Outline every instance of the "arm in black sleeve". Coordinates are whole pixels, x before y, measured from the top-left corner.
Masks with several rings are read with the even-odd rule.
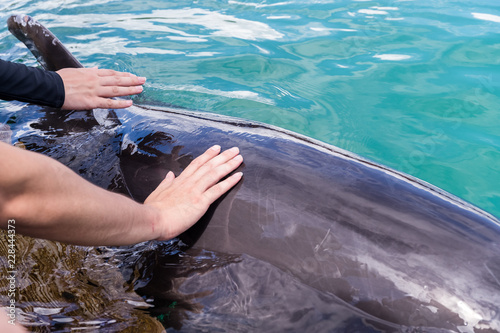
[[[64,84],[61,78],[57,73],[23,65],[0,60],[0,99],[9,100],[17,100],[30,103],[44,105],[59,108],[63,105],[65,97]]]

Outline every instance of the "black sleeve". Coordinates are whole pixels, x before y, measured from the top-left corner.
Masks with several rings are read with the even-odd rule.
[[[64,85],[62,79],[57,73],[16,63],[0,60],[0,99],[9,100],[17,100],[30,103],[44,105],[59,108],[63,105],[65,97]]]

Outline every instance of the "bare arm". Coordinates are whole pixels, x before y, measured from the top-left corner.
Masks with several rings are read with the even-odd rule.
[[[242,158],[237,147],[220,153],[220,146],[214,146],[193,161],[177,179],[171,172],[146,200],[144,204],[140,204],[122,195],[104,190],[88,182],[60,163],[46,156],[0,143],[0,226],[5,229],[9,219],[16,219],[16,231],[26,235],[81,245],[126,245],[154,239],[163,240],[173,238],[193,225],[205,212],[211,203],[235,185],[242,177],[242,173],[237,173],[221,182],[218,182],[241,164]]]
[[[12,318],[8,317],[4,310],[0,310],[0,332],[5,333],[26,333],[27,331],[23,326],[16,321],[12,321]],[[13,324],[9,323],[10,320]]]

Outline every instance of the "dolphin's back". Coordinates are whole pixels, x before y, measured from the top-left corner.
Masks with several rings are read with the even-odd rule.
[[[316,289],[335,294],[343,301],[387,322],[413,327],[421,326],[457,330],[462,326],[480,324],[500,331],[500,258],[500,222],[491,215],[423,181],[366,160],[348,152],[281,129],[227,117],[164,109],[149,113],[145,108],[131,108],[133,112],[156,120],[136,129],[140,134],[151,138],[142,142],[132,133],[125,134],[125,141],[129,143],[121,156],[122,174],[132,196],[141,201],[160,182],[168,170],[182,170],[187,163],[181,157],[183,152],[195,155],[202,152],[200,147],[222,142],[228,146],[238,145],[245,156],[244,179],[237,189],[228,194],[208,216],[180,238],[196,247],[224,253],[247,254],[273,264]]]

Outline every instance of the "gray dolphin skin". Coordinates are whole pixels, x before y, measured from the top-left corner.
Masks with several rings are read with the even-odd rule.
[[[337,332],[500,332],[500,220],[428,183],[378,164],[341,149],[280,128],[234,118],[172,107],[134,106],[118,112],[119,117],[139,119],[133,127],[115,122],[112,129],[119,139],[115,179],[132,198],[141,202],[158,185],[169,170],[179,174],[193,158],[213,144],[221,144],[224,148],[238,146],[244,157],[243,180],[225,196],[216,202],[196,225],[179,237],[178,245],[187,251],[212,251],[225,258],[260,262],[289,277],[289,293],[295,292],[293,286],[299,283],[309,288],[300,297],[320,291],[325,296],[321,298],[332,310],[329,318],[317,318],[327,323],[311,331]],[[9,18],[9,30],[27,45],[47,69],[56,70],[63,67],[81,67],[79,63],[47,29],[29,17],[17,16]],[[302,331],[293,326],[294,319],[298,324],[305,313],[295,313],[286,324],[263,326],[261,331]],[[144,294],[158,296],[164,279],[145,280]],[[198,268],[201,283],[214,283],[203,278],[206,267],[193,264],[194,274]],[[154,258],[158,272],[168,266],[157,252]],[[254,288],[259,289],[258,283],[272,285],[272,279],[259,277]],[[219,285],[228,293],[232,292],[231,286]],[[246,275],[251,274],[252,266],[248,263]],[[316,310],[311,305],[310,314]]]

